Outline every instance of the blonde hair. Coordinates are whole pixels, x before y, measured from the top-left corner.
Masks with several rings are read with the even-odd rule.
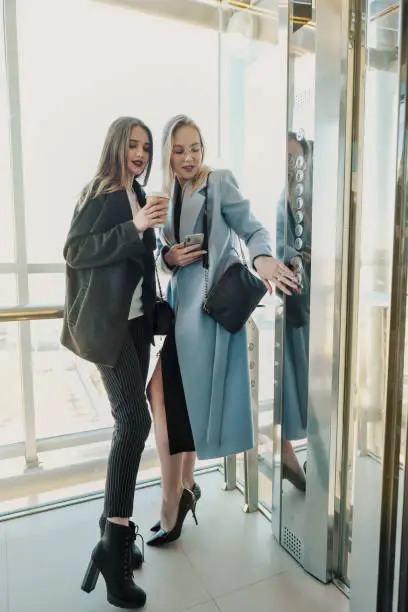
[[[179,114],[168,121],[164,128],[162,138],[162,160],[163,182],[163,190],[167,193],[171,194],[174,187],[175,175],[171,163],[171,159],[173,148],[173,142],[176,131],[182,127],[188,126],[197,130],[199,136],[202,149],[203,160],[204,159],[205,149],[205,144],[202,133],[198,125],[192,119],[185,115]],[[193,180],[192,191],[196,190],[210,172],[210,168],[203,163],[199,172]]]
[[[82,191],[79,204],[81,206],[91,199],[97,197],[102,194],[111,193],[120,189],[124,189],[129,187],[129,173],[127,167],[127,158],[131,134],[134,127],[140,127],[147,132],[150,147],[148,164],[141,177],[137,177],[142,186],[147,183],[151,170],[153,154],[153,141],[150,129],[139,119],[132,117],[120,117],[111,124],[108,130],[103,147],[95,175]]]

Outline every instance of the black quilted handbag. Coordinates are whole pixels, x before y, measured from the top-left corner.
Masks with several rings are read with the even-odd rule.
[[[208,243],[208,223],[207,186],[205,190],[204,213],[204,234],[203,249],[207,252],[203,259],[203,265],[205,272],[205,293],[203,305],[204,311],[229,332],[234,334],[243,328],[253,312],[267,291],[265,284],[248,269],[241,243],[238,237],[243,262],[237,262],[231,265],[223,274],[216,284],[208,291],[208,274],[209,266]]]

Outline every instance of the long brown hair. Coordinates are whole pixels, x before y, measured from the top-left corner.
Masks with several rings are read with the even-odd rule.
[[[100,158],[95,175],[82,191],[80,199],[80,206],[84,205],[87,201],[102,194],[111,193],[120,189],[125,189],[129,187],[129,174],[127,168],[127,157],[132,129],[137,126],[145,130],[148,136],[149,143],[150,147],[148,163],[142,175],[136,178],[141,185],[146,185],[151,171],[153,155],[153,140],[151,131],[145,123],[139,119],[132,117],[120,117],[113,122],[110,126],[107,133]]]

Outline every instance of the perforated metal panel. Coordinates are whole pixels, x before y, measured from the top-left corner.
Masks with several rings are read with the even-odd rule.
[[[291,531],[288,527],[284,527],[283,530],[282,546],[301,564],[303,560],[303,544],[299,537]]]

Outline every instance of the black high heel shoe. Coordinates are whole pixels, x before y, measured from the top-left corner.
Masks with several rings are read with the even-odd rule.
[[[81,586],[82,590],[88,593],[94,590],[100,574],[105,578],[108,602],[117,607],[131,609],[135,609],[144,606],[146,599],[146,593],[134,583],[131,562],[133,535],[132,528],[107,521],[103,536],[92,552],[91,559]]]
[[[191,490],[195,498],[196,505],[197,503],[201,497],[202,493],[200,486],[196,483],[194,483],[192,490]],[[161,530],[161,525],[160,521],[157,521],[150,530],[151,531],[155,533]]]
[[[176,523],[172,529],[168,532],[161,529],[147,542],[147,545],[159,547],[176,540],[180,537],[184,521],[189,511],[192,512],[196,525],[198,525],[198,523],[195,512],[196,501],[192,492],[186,489],[184,489],[179,503],[178,512]]]

